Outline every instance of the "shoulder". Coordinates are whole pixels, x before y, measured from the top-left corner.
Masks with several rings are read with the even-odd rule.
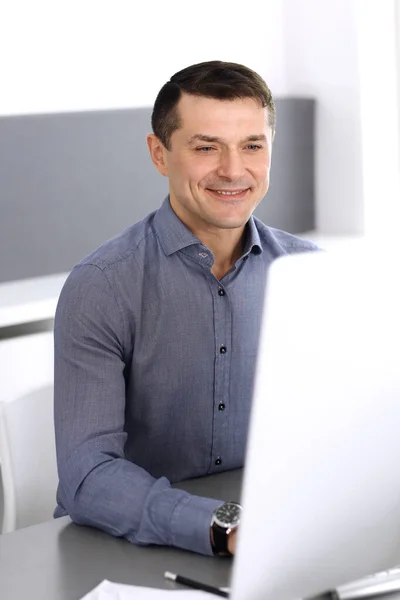
[[[76,310],[97,310],[101,306],[106,312],[114,311],[119,305],[122,311],[121,306],[126,295],[123,290],[125,280],[140,272],[143,267],[144,260],[140,260],[140,256],[146,255],[149,243],[156,244],[155,233],[152,224],[155,211],[139,222],[127,228],[121,233],[105,242],[74,266],[63,286],[58,303],[58,313],[61,309]]]
[[[127,262],[135,262],[135,258],[140,250],[149,238],[154,240],[155,234],[153,226],[154,217],[157,211],[153,211],[142,220],[132,225],[114,237],[106,241],[79,262],[74,268],[92,265],[90,266],[97,267],[103,271]]]
[[[277,256],[294,253],[319,251],[322,249],[311,241],[298,236],[279,229],[267,226],[263,222],[256,218],[254,218],[255,223],[258,230],[263,248],[268,248]]]

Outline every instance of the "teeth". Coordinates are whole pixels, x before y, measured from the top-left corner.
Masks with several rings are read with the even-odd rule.
[[[231,191],[233,192],[228,191],[224,191],[214,190],[218,193],[224,195],[236,195],[241,193],[245,190],[235,191]]]

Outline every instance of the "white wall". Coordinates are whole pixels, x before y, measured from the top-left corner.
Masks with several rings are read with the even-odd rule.
[[[316,0],[284,0],[285,54],[289,94],[309,95],[317,98],[316,163],[317,229],[325,233],[359,233],[363,228],[363,201],[361,145],[360,100],[357,47],[357,21],[352,0],[335,0],[331,2]]]
[[[396,75],[399,69],[396,60],[395,0],[283,0],[284,44],[284,58],[288,94],[313,95],[317,100],[317,163],[316,168],[317,228],[321,233],[365,234],[372,237],[379,234],[398,221],[397,215],[400,207],[399,188],[399,130],[397,124],[399,110]]]
[[[248,0],[245,5],[239,0],[203,0],[199,3],[191,3],[186,0],[152,1],[116,0],[5,0],[0,15],[0,59],[2,82],[0,98],[0,115],[152,105],[160,88],[172,74],[188,65],[206,60],[220,59],[241,62],[255,69],[268,80],[275,93],[284,93],[284,76],[282,47],[281,0]]]
[[[400,37],[400,23],[396,23],[396,4],[399,0],[381,0],[378,6],[374,0],[357,0],[358,22],[359,20],[358,37],[360,86],[360,116],[361,120],[364,203],[364,226],[366,237],[379,236],[386,245],[397,241],[400,216],[400,190],[399,119],[400,109],[398,89],[400,70],[397,48]]]

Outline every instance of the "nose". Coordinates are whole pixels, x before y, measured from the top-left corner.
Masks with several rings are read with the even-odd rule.
[[[235,181],[239,179],[244,175],[245,169],[243,159],[240,154],[237,150],[227,150],[221,153],[217,172],[219,177],[227,179],[231,181]]]

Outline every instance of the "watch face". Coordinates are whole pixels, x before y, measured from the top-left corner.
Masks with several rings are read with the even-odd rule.
[[[215,515],[215,521],[220,525],[224,527],[228,526],[233,527],[237,526],[239,524],[241,513],[241,506],[235,502],[226,502],[216,510]]]

